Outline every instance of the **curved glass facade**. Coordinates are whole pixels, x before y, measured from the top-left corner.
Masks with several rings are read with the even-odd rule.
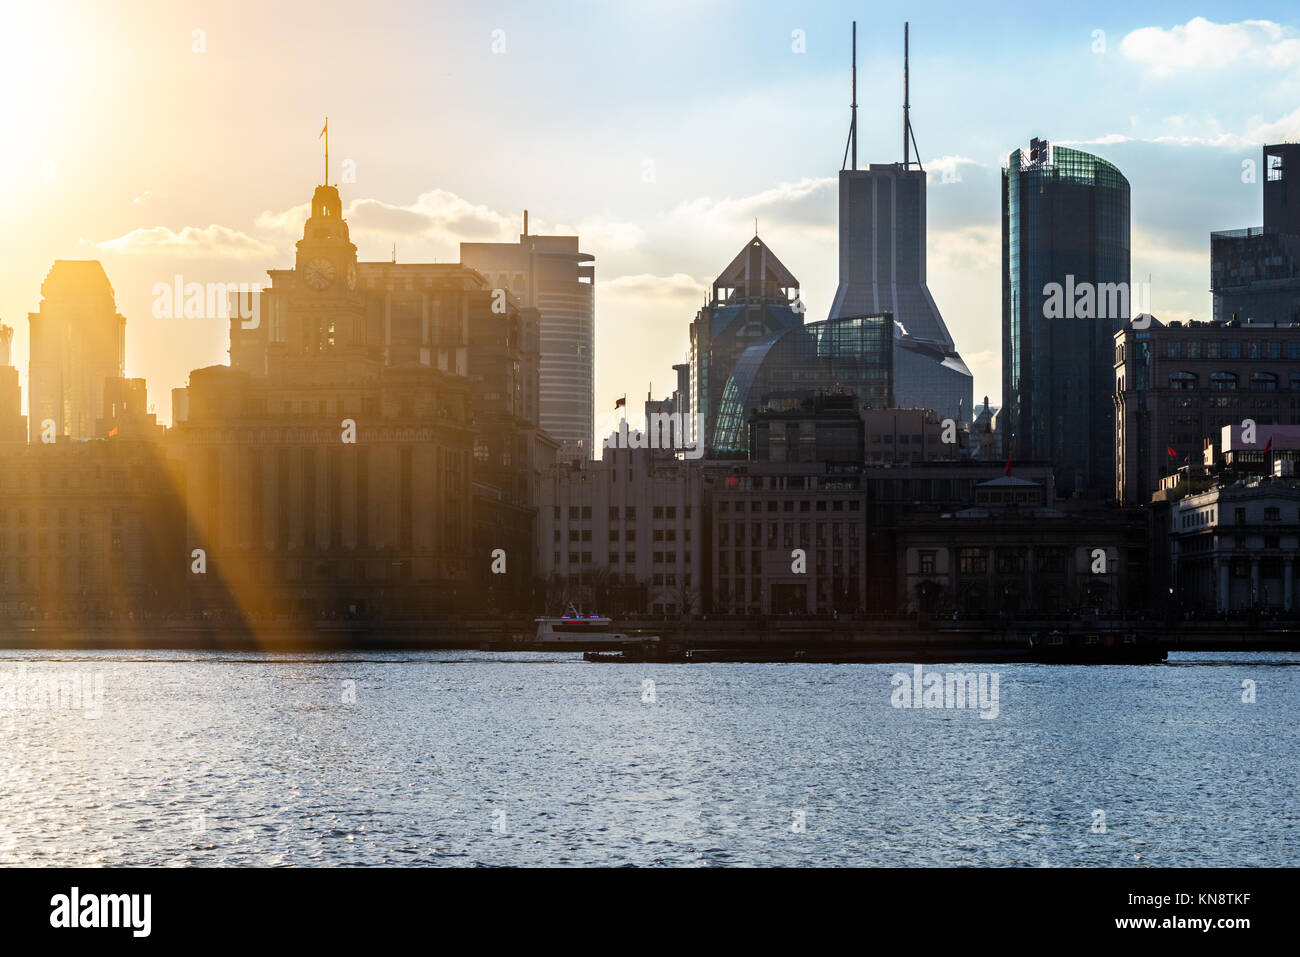
[[[1128,322],[1135,301],[1130,284],[1130,187],[1116,166],[1090,154],[1036,140],[1030,149],[1011,152],[1003,177],[1003,417],[1008,451],[1017,458],[1051,462],[1056,469],[1058,489],[1067,492],[1089,488],[1113,490],[1115,462],[1114,401],[1114,334]]]
[[[773,333],[742,352],[725,385],[709,447],[709,454],[720,457],[744,457],[747,453],[747,415],[763,403],[765,396],[776,393],[838,393],[855,395],[861,407],[886,408],[893,404],[893,318],[887,314],[831,319]]]

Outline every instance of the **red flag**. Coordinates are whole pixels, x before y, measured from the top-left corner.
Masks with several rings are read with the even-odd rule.
[[[1006,463],[1004,472],[1006,476],[1011,476],[1011,457],[1009,453]]]
[[[1272,440],[1270,435],[1265,448],[1263,452],[1267,453],[1271,452],[1271,444]]]
[[[1169,457],[1174,458],[1176,457],[1176,453],[1175,449],[1171,446],[1167,447],[1167,453]]]

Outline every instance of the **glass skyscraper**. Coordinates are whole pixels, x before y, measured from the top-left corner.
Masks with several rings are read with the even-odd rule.
[[[1095,156],[1035,139],[1029,149],[1011,152],[1002,179],[1003,423],[1007,453],[1018,459],[1051,462],[1062,493],[1096,488],[1109,496],[1114,486],[1114,334],[1126,325],[1133,305],[1130,281],[1130,186],[1117,167]]]

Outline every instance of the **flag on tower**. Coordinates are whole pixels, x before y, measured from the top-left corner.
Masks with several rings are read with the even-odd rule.
[[[626,395],[616,399],[615,406],[616,410],[626,405]]]

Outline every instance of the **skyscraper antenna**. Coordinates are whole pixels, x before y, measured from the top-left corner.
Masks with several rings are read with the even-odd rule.
[[[909,149],[916,154],[916,163],[919,170],[923,171],[919,151],[916,146],[914,134],[910,121],[910,24],[905,22],[904,92],[904,101],[903,110],[904,114],[903,133],[904,154],[903,165],[905,170],[910,168],[911,160]]]
[[[852,23],[852,63],[851,86],[851,120],[849,134],[845,154],[841,169],[845,169],[851,155],[852,165],[846,168],[857,169],[856,113],[857,108],[856,99],[856,21]]]
[[[904,68],[903,143],[904,149],[903,164],[906,171],[910,166],[910,148],[909,144],[910,132],[910,56],[909,23],[905,21],[905,49]]]

